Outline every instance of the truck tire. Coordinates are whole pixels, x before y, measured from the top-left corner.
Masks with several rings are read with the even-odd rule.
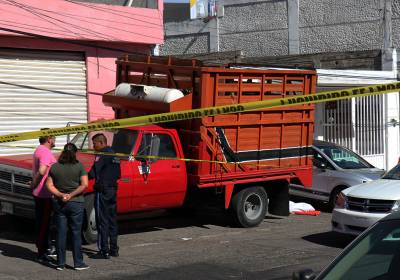
[[[97,230],[95,217],[95,213],[94,202],[95,196],[94,194],[90,194],[86,196],[85,197],[85,208],[84,221],[82,231],[83,238],[85,243],[88,244],[92,244],[96,242],[97,240]]]
[[[240,191],[233,196],[231,203],[231,214],[236,224],[241,227],[253,227],[257,226],[262,222],[265,217],[267,210],[268,198],[264,188],[260,187],[249,187],[251,188],[246,188]]]

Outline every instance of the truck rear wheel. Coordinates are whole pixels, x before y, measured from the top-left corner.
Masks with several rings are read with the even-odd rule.
[[[92,244],[96,242],[97,240],[97,231],[95,215],[94,201],[95,197],[94,194],[90,194],[85,197],[85,211],[84,222],[82,232],[84,240],[87,244]]]
[[[246,188],[240,191],[233,196],[231,203],[231,213],[237,225],[244,227],[254,227],[258,225],[262,222],[265,217],[267,210],[268,199],[267,198],[267,194],[262,187],[249,187],[251,188]]]

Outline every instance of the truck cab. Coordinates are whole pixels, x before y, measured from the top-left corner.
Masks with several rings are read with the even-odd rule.
[[[173,129],[164,129],[155,125],[136,127],[103,132],[106,136],[110,145],[116,154],[120,159],[121,173],[121,177],[118,183],[118,213],[126,213],[134,211],[144,211],[162,208],[167,208],[180,207],[183,203],[185,196],[187,187],[186,168],[185,163],[177,159],[184,157],[177,132]],[[85,134],[79,134],[71,141],[77,145],[79,150],[78,159],[84,163],[88,169],[93,161],[90,139],[96,132]],[[90,186],[86,192],[93,192]]]

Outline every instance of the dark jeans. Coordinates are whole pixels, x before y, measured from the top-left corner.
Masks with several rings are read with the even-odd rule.
[[[96,222],[98,233],[98,240],[97,242],[98,248],[102,253],[117,252],[119,248],[117,244],[118,230],[116,216],[117,218],[117,208],[116,197],[117,187],[109,187],[105,186],[103,191],[100,193],[96,191],[95,204]]]
[[[58,200],[53,200],[56,218],[57,230],[57,234],[56,245],[58,265],[63,266],[65,265],[67,236],[68,228],[70,228],[72,236],[72,248],[73,254],[74,266],[79,266],[83,264],[83,256],[81,248],[82,244],[81,236],[82,232],[82,228],[84,209],[84,203],[80,202],[70,201],[65,203]]]
[[[40,256],[44,255],[49,247],[49,237],[50,225],[52,209],[52,202],[51,198],[44,198],[34,197],[35,205],[36,230],[36,246],[38,250],[38,255]]]

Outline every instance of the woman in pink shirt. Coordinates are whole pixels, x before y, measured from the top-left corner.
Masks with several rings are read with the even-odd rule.
[[[31,185],[33,192],[32,192],[35,202],[36,232],[37,236],[36,243],[38,254],[37,260],[40,262],[47,262],[52,260],[45,254],[49,248],[49,235],[50,221],[52,210],[52,205],[51,194],[47,189],[45,184],[51,165],[57,161],[51,151],[51,150],[55,145],[55,136],[45,136],[39,138],[40,145],[36,149],[33,156],[33,165],[32,169],[33,175],[33,179]]]

